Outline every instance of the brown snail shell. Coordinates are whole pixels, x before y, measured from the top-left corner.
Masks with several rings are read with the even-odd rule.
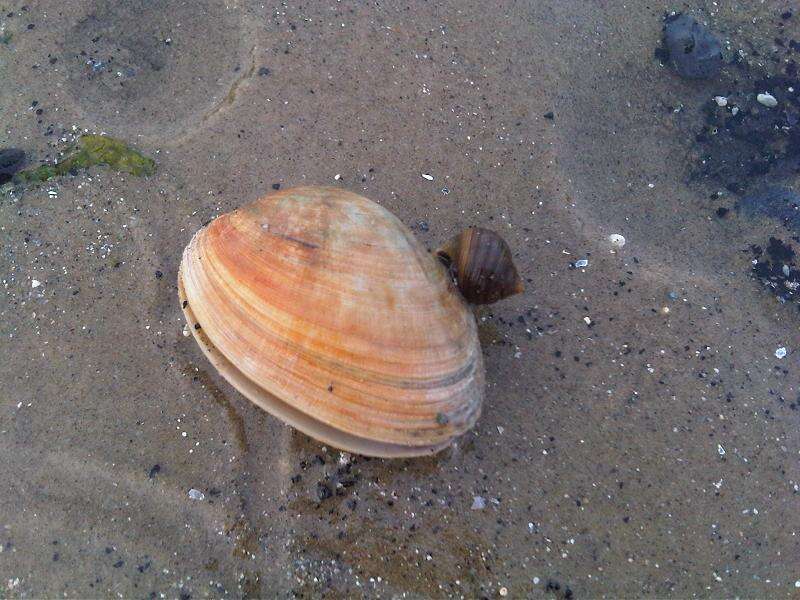
[[[510,249],[504,239],[491,230],[476,227],[466,229],[454,237],[436,253],[449,269],[464,298],[471,304],[490,304],[523,291],[524,286],[513,262]]]
[[[203,351],[224,377],[254,403],[306,433],[339,448],[368,455],[392,457],[437,453],[474,425],[480,413],[484,387],[483,366],[474,317],[446,271],[395,216],[369,199],[338,189],[304,187],[278,192],[223,216],[197,232],[184,251],[178,279],[180,299],[191,330]],[[479,285],[477,297],[485,298],[493,295]]]

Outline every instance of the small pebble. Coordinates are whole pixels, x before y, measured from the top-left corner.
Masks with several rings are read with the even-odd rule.
[[[589,263],[588,259],[580,259],[576,261],[575,260],[574,267],[577,268],[582,268],[586,267],[590,264]]]
[[[330,487],[324,483],[320,482],[317,484],[316,495],[317,499],[321,502],[330,498],[334,495]]]
[[[431,175],[426,173],[422,173],[421,176],[425,179],[429,181],[433,181],[434,179],[435,178]]]
[[[39,280],[33,279],[31,282],[31,287],[34,288],[41,286],[41,282]]]
[[[716,96],[715,95],[714,100],[719,107],[726,107],[728,103],[727,98],[723,96]]]
[[[499,590],[499,592],[500,596],[505,597],[508,595],[508,589],[505,587],[501,587]]]
[[[787,354],[787,349],[784,347],[780,347],[776,349],[774,355],[775,353],[776,358],[780,359],[784,358]]]
[[[777,99],[770,94],[765,92],[766,93],[759,93],[757,96],[757,101],[761,104],[767,107],[772,108],[776,107],[778,103]]]
[[[674,291],[671,291],[667,293],[667,297],[671,300],[677,300],[679,297],[678,293]]]
[[[194,488],[193,488],[188,491],[188,495],[190,499],[195,500],[201,501],[205,499],[205,496],[203,492]]]
[[[473,501],[471,508],[473,510],[482,510],[486,507],[485,499],[480,496],[474,496]]]

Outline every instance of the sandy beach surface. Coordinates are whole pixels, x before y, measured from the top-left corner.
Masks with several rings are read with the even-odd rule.
[[[662,0],[384,1],[259,2],[247,0],[0,0],[0,148],[24,149],[28,168],[52,161],[81,133],[108,133],[156,161],[156,174],[140,177],[98,165],[37,184],[8,185],[0,199],[0,598],[81,597],[188,598],[223,597],[540,598],[792,598],[800,594],[800,341],[793,252],[799,221],[746,198],[769,183],[791,190],[797,171],[793,84],[793,54],[800,52],[800,14],[788,0],[668,3]],[[345,455],[293,430],[251,404],[215,372],[185,328],[175,285],[181,251],[202,224],[272,190],[296,185],[335,185],[366,195],[391,210],[431,249],[469,224],[497,229],[508,240],[526,284],[525,293],[476,311],[486,364],[487,390],[482,419],[457,445],[432,458],[390,461]],[[726,64],[714,79],[686,80],[656,55],[667,11],[691,13],[721,40]],[[714,96],[735,99],[753,129],[743,132],[718,124],[722,108]],[[777,108],[755,102],[758,91],[778,96]],[[625,236],[622,249],[608,242],[611,234]]]

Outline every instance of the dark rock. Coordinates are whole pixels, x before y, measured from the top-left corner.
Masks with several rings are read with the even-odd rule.
[[[25,165],[25,151],[15,148],[0,149],[0,185],[10,181],[14,174],[20,170]]]
[[[259,76],[269,76],[271,73],[270,69],[266,67],[260,67],[257,72]]]
[[[723,64],[720,41],[706,27],[699,23],[692,17],[686,14],[678,14],[667,18],[664,30],[664,42],[669,55],[669,59],[678,74],[685,78],[694,79],[703,79],[715,77],[719,72]]]
[[[333,493],[330,487],[325,484],[320,482],[317,485],[316,495],[319,501],[323,501],[332,497]]]

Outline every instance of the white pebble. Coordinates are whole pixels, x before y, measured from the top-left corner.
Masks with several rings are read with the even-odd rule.
[[[205,499],[205,496],[203,492],[194,488],[193,488],[188,491],[188,495],[190,499],[195,500],[201,501]]]
[[[800,579],[796,580],[798,581],[795,581],[794,585],[796,588],[800,588]]]
[[[772,108],[777,106],[778,102],[776,98],[770,94],[766,92],[757,94],[757,101],[761,104],[767,107]]]
[[[538,585],[539,581],[540,583],[540,578],[536,576],[534,576],[532,582],[533,580],[534,585]]]
[[[485,499],[480,496],[473,496],[473,502],[471,508],[473,510],[482,510],[486,507]]]
[[[499,590],[499,592],[500,596],[504,597],[508,595],[508,589],[505,587],[501,587]]]
[[[619,234],[612,234],[608,236],[609,243],[616,248],[622,248],[626,243],[626,239],[623,235]]]
[[[586,267],[590,264],[589,263],[588,259],[580,259],[574,262],[575,269],[576,268],[581,268]]]
[[[775,353],[776,358],[781,359],[785,357],[787,353],[787,349],[784,347],[780,347],[776,349],[774,355]]]
[[[739,107],[735,106],[731,108],[731,113],[734,117],[735,116],[737,115],[739,111]]]
[[[337,181],[341,179],[341,174],[336,174],[334,177],[335,180]]]
[[[587,325],[591,325],[592,321],[589,316],[585,316],[583,319],[584,321]]]
[[[429,181],[433,181],[434,179],[435,178],[431,175],[426,173],[422,173],[421,176],[425,179]]]
[[[716,103],[719,107],[726,107],[728,102],[726,97],[722,96],[715,96],[714,99]]]
[[[722,445],[720,444],[718,444],[718,452],[720,456],[725,456],[726,452]]]
[[[41,286],[41,282],[39,280],[33,279],[31,282],[31,284],[32,288],[36,288],[40,286]]]

